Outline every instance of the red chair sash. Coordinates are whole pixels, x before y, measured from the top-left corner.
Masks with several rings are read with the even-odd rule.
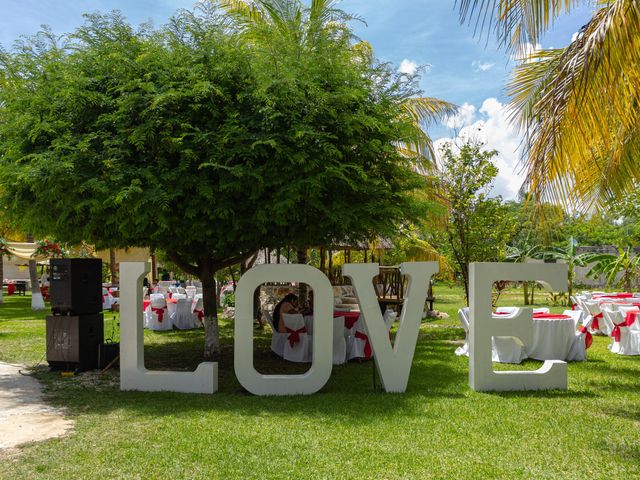
[[[203,309],[199,310],[198,309],[194,309],[194,314],[195,312],[197,316],[199,321],[202,322],[203,322],[204,317],[204,313]]]
[[[300,334],[303,333],[307,333],[307,331],[306,326],[304,326],[297,330],[293,330],[286,326],[286,330],[289,334],[287,338],[291,347],[293,348],[295,344],[299,343],[300,341]]]
[[[355,331],[355,338],[365,341],[365,345],[364,350],[365,358],[371,358],[372,352],[371,346],[367,335],[359,331]]]
[[[151,307],[151,310],[155,313],[156,313],[158,318],[158,322],[163,322],[164,311],[166,307],[158,308]]]
[[[593,316],[593,320],[591,324],[591,328],[594,330],[600,330],[599,321],[600,318],[603,318],[603,313],[596,314],[598,315]]]
[[[579,331],[580,332],[585,334],[585,348],[588,349],[592,344],[593,339],[591,334],[588,330],[588,329],[583,326],[580,326]]]
[[[12,283],[8,283],[7,287],[8,291],[7,290],[8,295],[13,295],[15,292],[16,288],[14,284]]]
[[[615,340],[616,342],[620,342],[621,336],[621,331],[620,327],[627,327],[626,321],[619,324],[615,324],[615,325],[612,331],[611,335]]]
[[[627,326],[630,326],[635,322],[636,316],[640,314],[640,311],[630,311],[626,313],[625,318],[625,322]]]

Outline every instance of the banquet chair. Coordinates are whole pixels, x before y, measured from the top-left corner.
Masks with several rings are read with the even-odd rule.
[[[192,316],[192,321],[195,328],[202,327],[204,326],[204,314],[203,299],[202,295],[197,295],[192,299],[187,296],[186,298],[191,301],[190,305]]]
[[[168,291],[173,295],[178,293],[177,287],[171,286],[169,288],[168,286]]]
[[[383,320],[384,320],[387,331],[388,332],[389,332],[393,325],[398,315],[398,313],[391,309],[386,309],[383,316]]]
[[[346,361],[346,341],[344,335],[344,327],[345,317],[333,317],[333,364],[336,365],[344,364]]]
[[[587,308],[587,312],[589,316],[593,317],[593,320],[590,324],[590,333],[601,333],[607,336],[609,336],[613,327],[609,322],[603,321],[604,313],[600,306],[599,302],[595,301],[586,301],[582,303]]]
[[[175,306],[175,311],[171,317],[173,324],[177,329],[184,330],[191,329],[197,326],[196,324],[197,318],[192,311],[192,300],[186,297],[186,295],[177,294],[173,297],[178,297]]]
[[[287,330],[284,346],[283,358],[288,361],[306,363],[311,361],[310,342],[310,338],[306,330],[303,315],[299,314],[283,314],[282,319]]]
[[[571,316],[575,324],[575,325],[576,330],[581,323],[583,315],[583,312],[580,310],[568,310],[568,309],[563,311],[563,315]]]
[[[456,348],[455,353],[458,356],[469,356],[469,331],[468,306],[458,310],[458,316],[460,320],[461,325],[465,333],[465,337],[464,344],[460,347]]]
[[[264,320],[265,318],[270,326],[272,331],[271,350],[280,357],[284,357],[284,345],[287,340],[287,334],[279,332],[275,329],[271,313],[267,310],[263,308],[262,312]]]
[[[102,309],[105,310],[110,310],[114,302],[113,296],[111,294],[108,290],[107,288],[103,287],[102,290]]]
[[[196,294],[197,289],[193,286],[187,286],[185,290],[187,297],[192,298],[194,298]]]
[[[589,328],[593,318],[589,317],[585,323],[581,325],[579,330],[576,332],[575,337],[567,356],[566,361],[585,361],[587,356],[587,349],[591,346],[592,338]],[[565,314],[570,311],[566,310]]]
[[[186,296],[186,292],[185,288],[181,287],[176,287],[177,293],[180,294],[185,294]]]
[[[145,312],[147,321],[146,324],[147,328],[158,331],[168,330],[172,330],[173,326],[172,322],[168,314],[166,300],[163,294],[152,294],[150,300],[150,304]]]
[[[347,338],[347,359],[350,360],[356,358],[372,358],[372,348],[369,339],[363,315],[361,313],[353,328],[353,334]]]
[[[549,314],[550,311],[549,308],[543,307],[539,307],[541,308],[533,308],[532,311],[533,314],[540,313],[545,314]]]
[[[624,315],[619,311],[605,311],[604,313],[605,317],[613,323],[612,334],[612,342],[608,347],[611,352],[621,355],[640,355],[640,331],[632,330],[626,324]]]

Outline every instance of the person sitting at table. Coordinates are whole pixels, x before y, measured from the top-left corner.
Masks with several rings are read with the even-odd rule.
[[[289,293],[277,304],[274,310],[273,316],[273,320],[274,326],[277,331],[281,333],[286,333],[286,328],[285,323],[283,317],[284,314],[294,314],[298,313],[298,298],[294,293]]]

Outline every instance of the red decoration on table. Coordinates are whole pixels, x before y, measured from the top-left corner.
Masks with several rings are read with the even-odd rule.
[[[541,313],[534,313],[533,316],[534,319],[538,319],[559,320],[565,320],[570,319],[573,317],[566,315],[561,314]]]
[[[306,326],[304,326],[297,330],[293,330],[287,327],[286,328],[287,333],[289,333],[288,337],[287,338],[291,347],[294,347],[295,344],[299,343],[300,339],[299,333],[306,333],[307,331]]]
[[[583,326],[580,326],[579,331],[580,333],[584,333],[585,335],[585,348],[588,349],[592,344],[593,339],[591,334],[588,330],[588,329]]]

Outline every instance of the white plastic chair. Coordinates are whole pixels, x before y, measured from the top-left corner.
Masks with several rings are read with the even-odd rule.
[[[286,343],[288,335],[277,331],[274,325],[273,320],[271,313],[268,310],[264,309],[262,311],[263,317],[269,324],[272,330],[271,349],[274,353],[281,357],[285,356],[284,355],[284,344]]]
[[[347,351],[346,346],[346,341],[344,337],[344,325],[345,317],[333,317],[333,364],[338,365],[342,364],[346,362],[346,355]]]
[[[170,316],[168,314],[166,300],[163,294],[152,294],[150,300],[150,304],[147,308],[146,313],[147,322],[146,323],[147,328],[158,331],[171,330],[173,326]]]
[[[306,363],[311,361],[309,336],[307,334],[303,316],[300,314],[283,314],[282,319],[287,330],[286,339],[284,346],[283,358],[288,361]]]

